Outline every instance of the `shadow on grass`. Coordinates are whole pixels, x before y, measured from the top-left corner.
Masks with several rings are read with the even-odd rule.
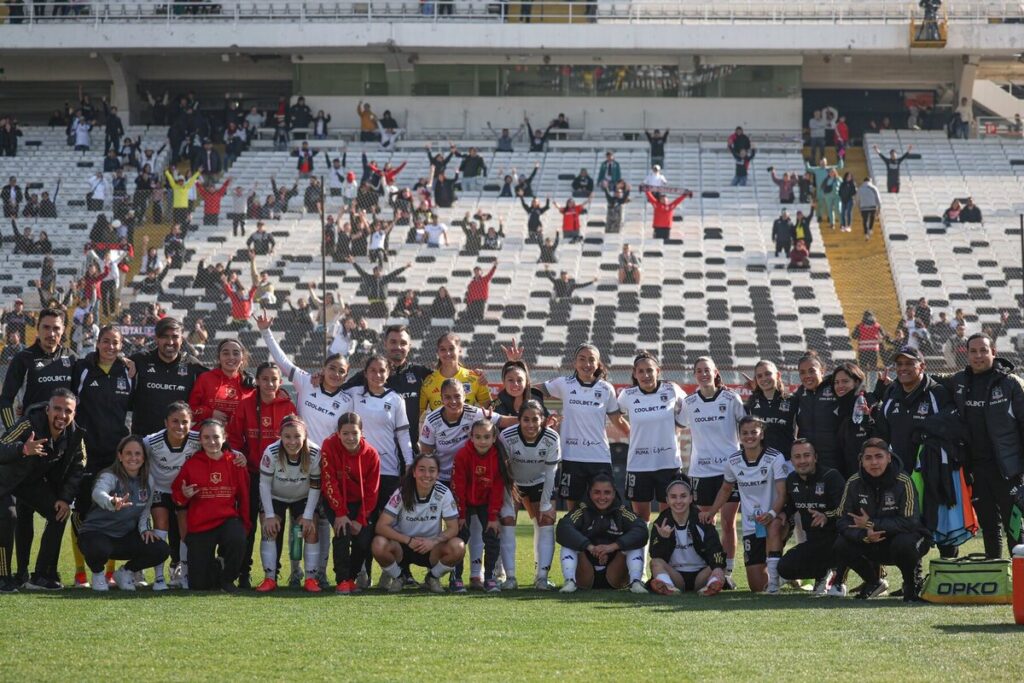
[[[963,634],[1024,634],[1024,625],[1019,625],[1012,623],[1004,624],[937,624],[932,627],[946,634],[952,635]]]

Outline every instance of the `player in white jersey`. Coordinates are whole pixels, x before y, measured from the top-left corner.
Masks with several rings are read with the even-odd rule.
[[[559,436],[554,430],[544,427],[543,409],[539,402],[531,400],[524,403],[520,412],[518,425],[503,430],[499,436],[499,445],[507,460],[509,475],[519,494],[521,504],[526,510],[534,525],[534,542],[536,566],[535,588],[548,591],[554,587],[548,580],[555,547],[554,525],[556,513],[552,500],[557,469],[560,461],[560,447]],[[516,537],[515,530],[519,505],[507,493],[500,513],[502,528],[500,539],[501,557],[507,578],[501,587],[503,591],[518,588],[515,570]]]
[[[183,540],[187,531],[186,511],[175,504],[171,497],[171,486],[185,461],[201,448],[197,432],[190,432],[193,411],[185,401],[175,401],[168,406],[165,421],[165,429],[147,436],[144,441],[150,476],[150,488],[152,495],[151,511],[155,534],[170,546],[173,583],[187,587],[187,573],[179,565],[187,562],[187,547]],[[155,567],[155,579],[152,590],[160,591],[167,590],[168,584],[165,580],[163,563]]]
[[[464,542],[459,538],[458,509],[454,496],[449,489],[438,481],[440,467],[436,456],[429,454],[418,454],[412,464],[409,473],[403,480],[401,488],[389,497],[375,527],[376,536],[372,544],[372,554],[384,570],[380,587],[390,592],[400,592],[403,586],[400,563],[430,567],[424,584],[430,592],[443,593],[441,578],[462,562],[465,552]]]
[[[335,431],[338,418],[353,409],[352,397],[342,389],[348,370],[348,363],[341,354],[332,354],[326,357],[319,372],[319,383],[315,384],[310,373],[294,365],[281,348],[271,331],[274,320],[264,312],[255,319],[272,359],[277,363],[283,374],[294,386],[296,393],[295,403],[298,414],[307,425],[308,437],[314,443],[321,444]],[[318,532],[322,570],[319,576],[323,586],[326,582],[326,564],[330,556],[332,528],[326,519],[320,519]]]
[[[559,428],[562,458],[558,492],[570,511],[574,509],[577,501],[584,499],[591,479],[599,473],[611,473],[611,453],[606,428],[609,421],[625,435],[629,435],[629,424],[623,417],[617,402],[614,387],[605,379],[607,372],[600,359],[600,353],[594,345],[584,344],[578,347],[574,355],[574,375],[554,378],[539,386],[544,393],[562,401],[562,418]]]
[[[320,568],[320,551],[317,535],[317,521],[315,511],[320,498],[321,470],[319,445],[308,440],[306,424],[298,415],[289,415],[282,420],[279,439],[266,448],[261,458],[259,496],[261,506],[260,523],[263,534],[260,545],[260,552],[266,578],[255,590],[261,593],[270,592],[276,589],[284,536],[284,523],[286,514],[291,516],[293,546],[303,547],[295,539],[303,539],[306,574],[303,590],[317,594],[321,590],[316,575]],[[297,548],[290,548],[292,562],[299,561]]]
[[[765,425],[760,419],[747,415],[740,422],[740,435],[741,449],[727,459],[723,484],[712,506],[700,513],[701,522],[712,523],[717,512],[725,505],[735,488],[739,488],[743,531],[744,557],[749,588],[753,592],[777,593],[779,589],[778,564],[784,544],[786,526],[781,515],[785,501],[785,481],[790,470],[782,453],[764,445]]]
[[[663,595],[671,595],[683,591],[696,591],[705,596],[715,595],[725,587],[725,556],[715,525],[700,523],[695,504],[691,484],[684,480],[677,480],[669,485],[666,492],[668,503],[652,526],[650,546],[651,591]]]
[[[690,428],[691,437],[691,455],[688,474],[692,483],[695,503],[700,510],[705,510],[713,504],[722,484],[726,461],[739,447],[737,425],[745,415],[745,409],[739,395],[724,386],[721,376],[713,360],[703,356],[694,363],[694,376],[699,390],[685,399],[680,422]],[[735,587],[731,577],[736,549],[736,517],[739,504],[739,490],[734,489],[731,497],[722,510],[722,542],[726,555],[726,580],[730,587]]]
[[[686,394],[674,382],[662,381],[660,366],[654,356],[642,351],[633,361],[633,386],[622,390],[618,397],[618,406],[630,424],[630,437],[627,461],[626,496],[636,514],[646,522],[650,518],[652,498],[665,504],[665,492],[669,483],[681,477],[681,457],[676,428]]]

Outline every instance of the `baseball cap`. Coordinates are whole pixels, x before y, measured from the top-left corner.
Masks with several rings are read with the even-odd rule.
[[[925,361],[923,354],[919,350],[908,345],[904,345],[899,347],[894,356],[894,358],[901,356],[907,357],[919,363],[924,363]]]
[[[17,304],[21,303],[22,304],[24,303],[22,298],[18,297],[16,298],[15,298],[13,303]]]

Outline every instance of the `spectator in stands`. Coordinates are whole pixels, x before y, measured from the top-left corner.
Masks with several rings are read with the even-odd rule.
[[[526,197],[533,197],[534,194],[532,186],[532,182],[539,170],[540,166],[540,162],[536,162],[533,169],[529,175],[519,177],[516,183],[515,191],[514,195],[521,198]]]
[[[413,264],[408,263],[404,266],[400,267],[385,275],[379,266],[374,266],[371,273],[365,272],[351,256],[349,261],[354,267],[361,280],[360,293],[365,296],[369,304],[369,317],[376,318],[387,318],[388,285],[396,280],[401,274]]]
[[[172,191],[172,222],[183,225],[187,223],[190,206],[189,194],[199,178],[200,171],[195,171],[186,181],[177,170],[173,176],[169,170],[165,170],[165,176]]]
[[[648,190],[646,194],[648,201],[654,209],[653,222],[654,238],[666,241],[670,238],[674,211],[684,200],[693,196],[692,192],[688,191],[669,202],[667,195],[662,193],[654,193]]]
[[[579,289],[591,286],[597,282],[596,278],[589,282],[583,283],[578,282],[575,278],[570,277],[568,271],[562,270],[557,278],[550,270],[546,263],[542,274],[553,283],[554,297],[557,299],[571,299],[576,291]]]
[[[308,141],[304,140],[300,148],[295,153],[297,158],[296,167],[299,173],[300,177],[308,177],[314,170],[314,160],[317,153],[310,149]]]
[[[502,128],[500,134],[493,129],[490,122],[488,120],[487,127],[491,134],[496,137],[496,152],[512,153],[514,151],[513,146],[513,142],[520,138],[525,129],[525,125],[521,125],[513,136],[508,128]]]
[[[45,230],[41,230],[33,248],[32,253],[37,254],[52,254],[52,245]]]
[[[597,183],[604,188],[615,187],[622,179],[620,163],[615,159],[613,152],[608,151],[599,169]]]
[[[5,341],[3,349],[0,353],[0,367],[5,367],[9,366],[14,357],[27,347],[21,342],[21,336],[15,331],[8,331],[5,336]]]
[[[857,193],[857,200],[859,203],[865,237],[865,240],[869,240],[873,233],[873,228],[877,213],[880,207],[880,194],[878,189],[871,181],[870,177],[865,177]]]
[[[215,189],[215,176],[211,174],[205,177],[205,183],[197,185],[198,194],[204,201],[203,224],[207,226],[217,226],[219,219],[221,202],[231,182],[231,176],[227,177],[220,188]],[[237,188],[236,196],[241,197],[241,188]],[[244,220],[242,226],[244,236]]]
[[[6,334],[17,333],[22,340],[26,337],[26,326],[36,327],[36,318],[33,314],[26,311],[24,307],[24,303],[22,297],[16,297],[13,302],[11,311],[3,311],[0,317],[0,323],[4,328]]]
[[[591,198],[594,188],[594,180],[589,174],[586,168],[581,168],[579,173],[572,181],[571,185],[572,193],[572,197],[582,199]]]
[[[274,200],[272,215],[275,220],[279,220],[283,214],[289,212],[289,204],[291,199],[298,195],[298,181],[297,179],[291,188],[281,187],[277,187],[275,177],[271,175],[271,184],[275,199]]]
[[[515,188],[519,180],[519,178],[515,168],[512,168],[510,174],[505,174],[504,169],[499,169],[498,174],[503,178],[501,187],[498,196],[500,198],[511,198],[515,196]]]
[[[809,252],[804,240],[797,240],[795,245],[789,255],[790,261],[788,267],[790,269],[810,269]]]
[[[556,254],[560,239],[560,236],[556,233],[555,239],[547,238],[543,238],[543,242],[538,242],[540,250],[540,255],[537,262],[546,264],[557,263],[557,258]]]
[[[645,177],[642,189],[652,189],[664,186],[668,184],[666,177],[662,173],[662,168],[658,165],[653,165],[651,168],[651,172]]]
[[[443,153],[431,154],[432,146],[429,142],[426,147],[428,161],[435,175],[439,174],[445,171],[449,162],[458,150],[454,144],[449,143],[449,152],[446,157]]]
[[[867,309],[863,314],[862,320],[854,329],[851,336],[857,341],[858,349],[858,365],[866,371],[877,370],[881,344],[886,334],[880,323],[878,323],[872,311]]]
[[[660,166],[664,166],[665,156],[665,145],[667,141],[670,129],[666,129],[663,134],[659,129],[655,129],[652,133],[645,129],[645,134],[649,143],[650,149],[650,162],[652,165],[656,164]]]
[[[973,120],[973,107],[970,101],[965,97],[960,98],[960,104],[955,111],[954,116],[954,124],[953,136],[965,139],[969,139]]]
[[[493,226],[488,228],[484,238],[483,244],[481,248],[484,250],[501,250],[505,236],[503,220],[499,219],[497,231]]]
[[[620,284],[640,284],[641,277],[640,260],[636,253],[632,251],[629,243],[624,243],[618,258],[618,280]]]
[[[921,324],[927,328],[931,326],[932,318],[932,311],[930,306],[926,297],[921,297],[914,305],[915,317]]]
[[[458,222],[466,238],[460,255],[475,256],[479,254],[483,239],[483,233],[477,223],[477,222],[470,219],[470,214],[467,210],[463,219]]]
[[[90,211],[102,211],[108,194],[108,184],[101,170],[97,170],[93,176],[89,178],[88,183],[89,189],[86,195],[86,208]]]
[[[815,183],[813,174],[809,172],[805,172],[802,176],[799,177],[797,183],[799,191],[799,203],[803,204],[808,203],[811,199],[812,194],[815,187]]]
[[[164,255],[166,259],[169,259],[173,268],[179,268],[183,265],[185,249],[185,239],[184,234],[181,228],[178,224],[174,224],[171,229],[170,233],[165,237],[164,244]]]
[[[77,117],[71,124],[71,134],[73,137],[75,151],[88,151],[91,146],[91,131],[93,127],[93,123],[86,120],[85,114],[80,110]]]
[[[953,222],[960,222],[960,215],[962,211],[962,205],[958,199],[954,199],[949,207],[943,214],[942,218],[945,226],[950,227]]]
[[[449,246],[448,231],[448,226],[437,218],[437,214],[430,214],[430,220],[424,227],[424,236],[425,242],[429,248],[440,248],[443,240],[444,246]]]
[[[582,241],[580,216],[585,213],[591,199],[588,199],[581,204],[577,205],[574,200],[569,198],[564,207],[560,207],[556,201],[553,206],[562,214],[562,237],[573,244]]]
[[[14,242],[14,254],[29,254],[33,253],[35,242],[31,227],[26,227],[20,231],[15,221],[12,218],[11,222]]]
[[[459,174],[462,178],[461,186],[464,191],[469,192],[480,192],[483,188],[483,184],[487,174],[487,169],[485,161],[478,153],[476,147],[470,147],[467,154],[464,155],[455,150],[455,155],[462,159],[459,168]]]
[[[0,191],[0,199],[3,205],[3,214],[5,218],[16,218],[19,214],[19,208],[24,198],[24,194],[22,188],[17,184],[17,180],[15,176],[10,176],[8,183]]]
[[[459,175],[458,171],[449,179],[443,171],[437,175],[432,184],[434,200],[439,208],[449,208],[454,204],[457,199],[455,192],[455,186],[458,181]]]
[[[771,238],[775,246],[775,250],[774,254],[776,258],[781,254],[787,258],[792,247],[794,224],[789,215],[787,210],[783,209],[779,217],[773,222],[771,234]]]
[[[311,177],[304,192],[303,199],[303,207],[306,213],[319,215],[321,208],[321,188],[319,179],[315,177]]]
[[[528,118],[524,118],[524,122],[527,128],[530,142],[530,152],[544,152],[551,130],[553,126],[550,126],[546,129],[542,131],[539,129],[534,129],[531,125]]]
[[[120,141],[124,134],[124,127],[122,121],[118,115],[118,110],[116,106],[109,106],[106,97],[102,97],[102,102],[104,113],[105,141],[104,146],[104,153],[112,149],[116,151]]]
[[[607,187],[603,187],[603,191],[605,195],[607,204],[606,217],[606,232],[611,233],[616,233],[621,231],[623,209],[625,204],[631,201],[629,195],[629,185],[624,181],[620,181],[614,185],[614,189],[610,193]]]
[[[981,209],[975,205],[973,198],[968,197],[959,215],[959,219],[961,223],[981,223],[983,222]]]
[[[845,116],[839,116],[834,129],[834,134],[837,158],[845,159],[846,149],[850,141],[850,132]]]
[[[785,204],[791,204],[795,202],[795,196],[794,189],[798,183],[796,175],[787,172],[783,174],[782,178],[777,177],[775,171],[774,166],[768,168],[772,181],[777,185],[779,192],[779,202]]]
[[[818,166],[813,168],[808,164],[807,169],[814,177],[817,188],[817,193],[816,197],[819,226],[827,219],[831,229],[835,230],[840,222],[840,211],[839,186],[841,182],[837,172],[843,168],[844,163],[841,159],[836,166],[828,166],[826,159],[822,156]]]
[[[532,242],[539,243],[543,229],[542,216],[550,207],[551,203],[549,198],[545,200],[545,204],[542,208],[538,198],[533,197],[529,206],[521,196],[520,200],[523,208],[528,213],[527,226],[527,236],[526,240],[528,243]]]
[[[252,314],[252,308],[257,292],[257,282],[253,280],[249,289],[245,289],[237,272],[231,272],[230,275],[221,275],[221,282],[223,291],[230,303],[232,323],[229,328],[236,329],[248,325],[248,321]]]
[[[948,315],[944,310],[938,313],[938,319],[929,326],[929,333],[934,346],[938,349],[944,349],[946,343],[954,334],[955,330],[948,319]]]
[[[289,111],[290,124],[293,129],[297,128],[301,129],[310,127],[313,117],[311,108],[307,105],[304,96],[299,96],[296,101],[291,107]]]
[[[363,103],[361,99],[357,104],[357,114],[360,120],[360,140],[363,142],[374,142],[379,141],[378,122],[377,117],[372,111],[369,103]]]
[[[900,323],[900,327],[904,330],[905,336],[905,345],[913,349],[919,349],[926,354],[930,349],[931,344],[927,326],[921,323],[916,316],[916,307],[913,305],[909,305],[903,318]]]
[[[751,148],[749,149],[743,149],[738,152],[734,151],[732,152],[735,162],[735,167],[734,176],[731,182],[731,186],[746,186],[747,182],[749,166],[756,154],[756,149]]]
[[[954,333],[951,337],[949,337],[943,346],[943,354],[948,368],[957,370],[967,366],[968,361],[968,338],[966,334],[966,326],[962,321],[956,325]]]
[[[18,128],[17,120],[12,117],[0,117],[0,157],[17,157],[18,138],[23,136],[23,132]]]
[[[489,286],[498,266],[497,260],[485,275],[479,266],[473,268],[473,277],[467,286],[465,316],[470,320],[482,320],[489,295]]]
[[[418,298],[414,290],[408,289],[403,295],[396,304],[394,308],[391,312],[391,316],[405,318],[411,320],[419,318],[423,316],[423,312],[418,300]]]
[[[455,308],[454,303],[446,288],[442,286],[438,290],[429,310],[429,316],[433,319],[455,319]]]
[[[112,148],[106,152],[106,156],[103,160],[102,171],[105,173],[111,173],[122,168],[121,160],[117,155],[116,149]]]
[[[838,191],[840,202],[840,228],[841,232],[852,232],[852,212],[857,191],[857,187],[853,179],[853,174],[847,171],[844,175]]]
[[[811,118],[808,123],[810,154],[809,164],[817,164],[820,157],[824,157],[826,144],[826,123],[823,118],[821,110],[814,110]]]
[[[258,255],[268,255],[273,254],[276,246],[276,242],[272,234],[266,231],[266,227],[263,221],[257,221],[256,230],[250,235],[246,242],[247,247]]]
[[[751,141],[744,131],[742,127],[737,127],[732,135],[727,139],[727,147],[733,155],[737,154],[744,150],[748,151],[752,149]]]
[[[878,145],[874,145],[873,149],[882,161],[886,168],[887,174],[887,180],[886,184],[889,193],[898,193],[900,188],[900,166],[909,157],[914,145],[908,145],[906,150],[903,155],[898,157],[895,149],[890,149],[888,158],[880,152]]]
[[[39,215],[39,202],[38,195],[34,193],[29,194],[27,193],[24,209],[23,207],[21,214],[23,218],[37,218]]]

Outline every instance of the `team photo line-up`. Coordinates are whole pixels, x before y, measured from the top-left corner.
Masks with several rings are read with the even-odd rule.
[[[220,340],[216,368],[208,369],[183,351],[183,324],[169,316],[156,323],[154,350],[125,357],[118,327],[102,327],[95,352],[79,359],[63,345],[65,314],[45,308],[38,317],[36,342],[13,357],[0,393],[0,414],[7,432],[0,441],[0,591],[63,589],[57,567],[66,523],[71,520],[76,585],[98,591],[181,588],[269,593],[277,589],[286,541],[291,569],[289,585],[310,592],[359,593],[372,585],[393,593],[417,584],[408,567],[426,567],[423,587],[434,593],[517,590],[516,529],[518,511],[525,509],[533,527],[534,589],[554,590],[548,576],[557,551],[564,579],[561,593],[604,588],[667,595],[695,591],[706,596],[737,587],[732,577],[739,527],[748,589],[776,595],[787,583],[818,596],[873,598],[890,590],[886,565],[900,569],[903,601],[919,601],[923,558],[934,545],[948,558],[980,528],[988,558],[1020,543],[1024,487],[1024,384],[985,333],[969,337],[966,367],[950,376],[932,375],[917,348],[898,347],[892,369],[869,391],[864,371],[851,361],[829,367],[811,350],[798,363],[800,384],[791,394],[772,360],[757,362],[746,401],[724,384],[713,359],[703,356],[692,365],[694,394],[663,377],[658,358],[640,350],[632,363],[632,385],[615,391],[597,348],[585,343],[572,352],[572,373],[533,384],[518,342],[505,346],[499,393],[492,397],[483,372],[463,366],[460,339],[450,332],[437,339],[437,364],[433,369],[410,362],[412,339],[404,325],[384,329],[384,355],[371,355],[353,376],[343,355],[329,355],[314,373],[295,366],[278,345],[266,312],[253,319],[273,359],[247,371],[247,351],[237,338]],[[624,501],[613,479],[609,432],[628,441]],[[36,514],[45,520],[33,571],[28,572]],[[678,430],[688,429],[692,449],[687,473],[683,470]],[[263,580],[250,578],[258,528]],[[850,571],[862,579],[859,590],[846,588]],[[549,413],[547,399],[560,401],[560,414]],[[555,499],[563,500],[569,512],[557,517]],[[281,388],[285,379],[294,387],[295,401]],[[950,475],[964,487],[949,495]]]

